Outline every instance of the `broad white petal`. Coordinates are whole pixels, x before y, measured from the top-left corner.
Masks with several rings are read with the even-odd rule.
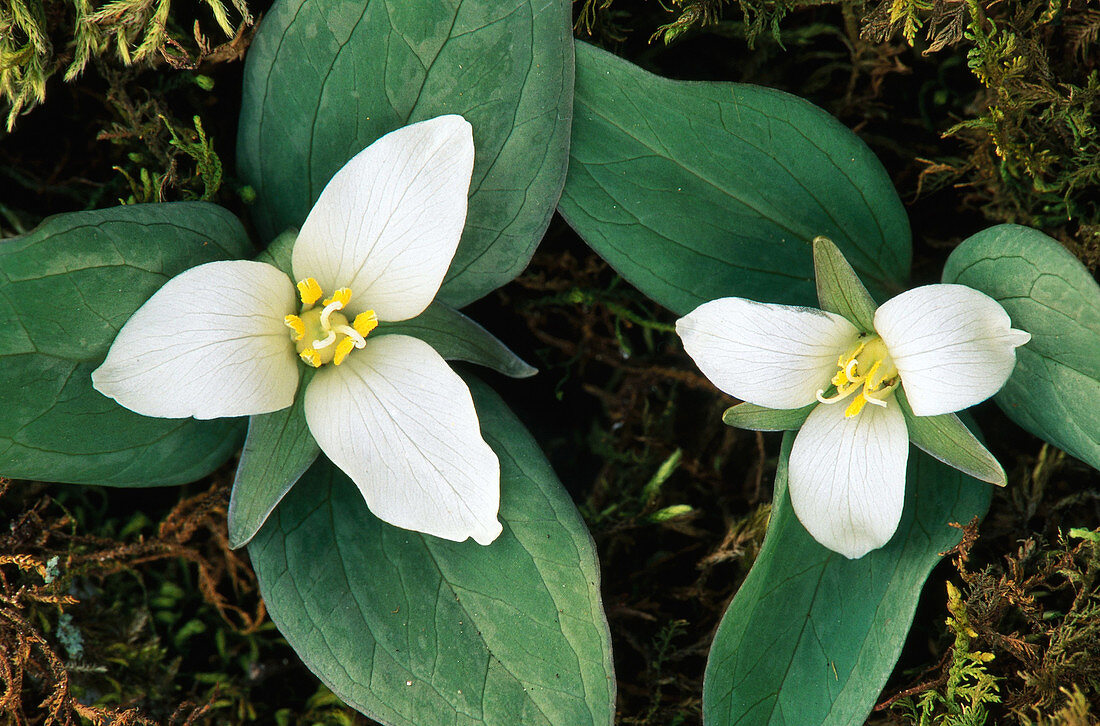
[[[297,357],[283,318],[295,308],[295,289],[288,277],[273,266],[253,261],[224,261],[198,265],[171,279],[131,316],[117,335],[102,365],[91,374],[94,388],[123,406],[147,417],[206,419],[268,413],[291,405],[298,383]]]
[[[725,393],[753,404],[778,409],[799,408],[815,401],[817,391],[826,388],[838,369],[838,358],[852,347],[859,333],[851,323],[839,315],[815,309],[762,303],[740,298],[723,298],[704,303],[675,324],[686,350],[707,378]]]
[[[435,296],[457,248],[466,219],[467,199],[474,159],[471,125],[460,116],[447,115],[403,127],[380,138],[341,168],[324,189],[301,228],[293,249],[292,264],[297,280],[314,277],[327,295],[336,288],[349,287],[353,294],[348,310],[354,315],[370,307],[382,321],[397,321],[414,317],[424,310]]]
[[[899,372],[903,388],[915,414],[919,416],[929,416],[958,411],[981,402],[1001,389],[1011,374],[1015,364],[1015,348],[1030,340],[1030,334],[1012,328],[1010,318],[1001,305],[985,294],[965,286],[953,284],[935,284],[916,288],[891,299],[877,309],[874,324]]]
[[[892,537],[901,519],[904,501],[906,468],[909,446],[906,426],[900,409],[891,396],[887,407],[865,406],[862,412],[850,419],[844,417],[845,404],[821,405],[814,409],[796,436],[789,460],[789,492],[795,513],[812,536],[827,548],[854,559],[886,544]]]
[[[482,436],[468,387],[429,344],[414,338],[394,334],[369,338],[365,348],[352,352],[341,366],[326,366],[318,371],[306,390],[305,411],[308,426],[323,452],[357,484],[373,514],[392,525],[456,541],[471,537],[480,544],[490,544],[503,530],[497,519],[499,500],[499,461]]]

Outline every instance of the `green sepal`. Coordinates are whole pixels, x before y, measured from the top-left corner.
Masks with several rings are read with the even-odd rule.
[[[272,511],[318,456],[320,449],[308,428],[304,412],[305,388],[315,373],[313,369],[301,366],[302,373],[294,403],[289,407],[271,413],[251,416],[249,423],[248,432],[233,484],[228,512],[228,530],[230,547],[236,549],[248,543],[260,529]]]
[[[481,365],[513,378],[524,378],[536,375],[537,369],[529,365],[483,327],[462,313],[436,300],[420,315],[409,320],[393,323],[381,323],[375,335],[402,334],[418,338],[428,343],[447,360],[459,360]]]
[[[294,277],[292,266],[292,252],[299,230],[295,228],[288,228],[274,238],[268,246],[256,256],[256,260],[262,262],[273,265],[286,274],[293,282],[297,282]]]
[[[974,478],[999,486],[1006,485],[1006,475],[1003,468],[996,459],[967,427],[955,413],[921,417],[914,414],[903,390],[899,388],[894,395],[905,418],[909,439],[913,444],[936,459]]]
[[[796,430],[800,428],[818,403],[813,403],[798,409],[773,409],[746,402],[728,408],[723,415],[723,422],[730,426],[743,429],[761,431],[779,431]]]
[[[874,300],[838,247],[828,238],[820,236],[813,240],[814,265],[817,293],[821,309],[837,314],[847,319],[864,333],[873,334],[876,305]]]

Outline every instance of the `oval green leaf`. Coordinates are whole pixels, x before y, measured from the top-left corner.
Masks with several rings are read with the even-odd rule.
[[[734,295],[769,302],[816,305],[811,241],[821,234],[834,241],[875,293],[898,291],[908,275],[911,253],[907,215],[882,165],[860,139],[821,109],[786,93],[751,85],[674,81],[658,77],[593,46],[578,42],[573,134],[569,173],[558,209],[584,240],[625,278],[651,298],[681,315],[709,300]]]
[[[905,509],[896,534],[886,546],[854,561],[824,548],[809,535],[794,514],[787,491],[787,462],[795,433],[786,434],[776,477],[775,501],[762,551],[724,616],[712,644],[704,681],[704,723],[710,726],[858,726],[863,724],[896,662],[911,623],[923,583],[943,552],[958,542],[961,533],[948,523],[965,523],[987,511],[991,486],[970,478],[919,451],[910,448]]]
[[[286,496],[248,547],[271,618],[307,665],[341,698],[367,715],[386,724],[417,726],[446,723],[596,726],[613,722],[614,686],[608,629],[600,601],[598,565],[592,541],[577,511],[532,438],[499,398],[481,382],[469,381],[485,437],[501,462],[501,535],[491,546],[450,542],[386,525],[371,515],[355,485],[322,457]]]
[[[146,418],[125,409],[92,388],[90,374],[101,362],[121,326],[166,280],[194,265],[217,260],[238,259],[250,253],[248,238],[238,220],[225,210],[203,202],[127,206],[52,216],[28,234],[0,242],[0,390],[6,391],[0,417],[0,475],[57,482],[135,487],[185,483],[204,476],[228,458],[238,445],[245,425],[242,419],[205,421]]]
[[[1100,470],[1100,288],[1086,268],[1058,242],[1034,229],[1016,225],[999,225],[973,235],[952,252],[943,271],[943,281],[967,285],[994,297],[1009,314],[1015,327],[1031,332],[1032,341],[1016,350],[1017,365],[1010,379],[994,400],[1018,425]]]
[[[238,164],[242,178],[258,192],[253,218],[266,240],[290,226],[300,226],[329,178],[353,156],[382,135],[403,125],[444,114],[461,114],[473,125],[476,156],[467,222],[461,243],[439,295],[442,301],[459,308],[512,279],[527,264],[548,223],[559,196],[567,167],[573,84],[573,48],[569,2],[522,0],[446,0],[442,2],[350,3],[333,0],[285,0],[274,5],[249,48],[238,137]]]

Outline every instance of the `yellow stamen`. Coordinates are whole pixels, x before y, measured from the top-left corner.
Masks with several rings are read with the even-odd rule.
[[[303,305],[310,306],[314,304],[323,294],[322,290],[318,282],[314,278],[310,277],[297,283],[297,288]]]
[[[379,324],[374,310],[368,310],[356,316],[354,323],[350,324],[346,316],[341,312],[350,301],[352,294],[350,288],[338,288],[331,297],[323,300],[323,307],[313,307],[323,296],[323,290],[315,278],[309,277],[296,284],[303,303],[302,311],[297,315],[287,315],[283,321],[293,332],[291,336],[300,357],[306,364],[318,368],[330,362],[340,365],[353,350],[365,347],[365,336]]]
[[[365,337],[378,326],[378,321],[377,316],[374,310],[368,310],[357,315],[353,322],[352,326],[361,336]]]
[[[305,333],[305,326],[301,318],[295,315],[287,315],[284,319],[284,324],[294,332],[293,341],[300,341],[303,337]]]
[[[817,400],[826,404],[836,403],[854,394],[856,396],[846,405],[845,417],[850,418],[859,414],[868,403],[882,407],[886,406],[888,397],[899,384],[899,374],[882,340],[877,336],[863,336],[850,350],[837,360],[838,370],[831,380],[836,389],[835,393],[826,397],[823,390],[819,390],[816,395]]]
[[[349,337],[345,337],[337,344],[333,359],[333,364],[339,366],[350,352],[355,348],[355,341]]]
[[[323,305],[327,307],[336,302],[340,303],[338,307],[335,308],[338,310],[342,309],[349,303],[351,296],[351,290],[348,288],[340,288],[335,291],[332,297],[324,300]]]
[[[864,406],[868,401],[863,393],[858,393],[847,407],[845,411],[845,417],[850,418],[856,416],[864,407]]]

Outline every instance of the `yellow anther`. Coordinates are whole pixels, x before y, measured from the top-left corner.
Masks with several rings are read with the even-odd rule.
[[[294,341],[299,341],[304,337],[305,331],[305,326],[301,318],[295,315],[287,315],[284,319],[284,324],[294,332]]]
[[[333,364],[339,366],[350,352],[354,349],[354,340],[349,337],[345,337],[337,344],[333,359]]]
[[[377,316],[374,310],[368,310],[357,315],[353,322],[353,327],[361,336],[365,337],[378,326],[378,321]]]
[[[335,302],[341,303],[337,309],[342,309],[349,303],[351,296],[351,290],[348,288],[340,288],[335,291],[332,297],[324,300],[322,304],[327,307],[328,306]]]
[[[844,414],[847,419],[855,416],[861,412],[867,402],[867,400],[863,393],[858,393],[852,400],[847,407]]]
[[[297,288],[303,305],[312,305],[322,296],[323,292],[318,282],[314,278],[310,277],[297,283]]]
[[[899,383],[898,372],[884,344],[878,336],[863,337],[847,352],[838,359],[838,370],[831,380],[837,391],[832,395],[826,398],[823,391],[817,391],[817,401],[828,404],[839,402],[855,393],[855,397],[846,406],[845,417],[850,418],[859,414],[868,403],[881,407],[887,405],[886,400]]]
[[[321,357],[318,351],[312,348],[306,348],[299,353],[300,357],[305,363],[315,368],[319,368],[321,365]]]

